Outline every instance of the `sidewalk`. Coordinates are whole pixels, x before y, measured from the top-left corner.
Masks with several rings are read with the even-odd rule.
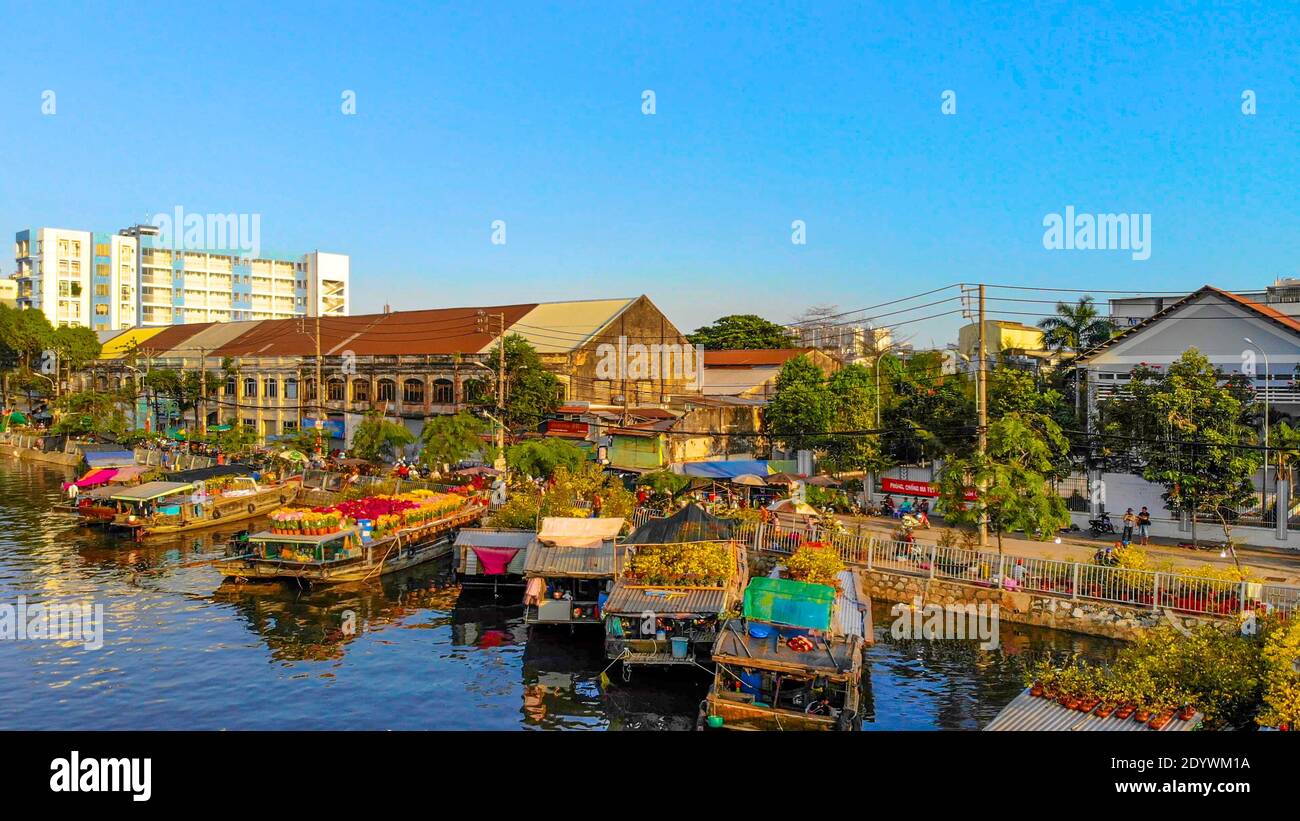
[[[1005,534],[1002,539],[1004,554],[1012,556],[1091,562],[1097,549],[1119,540],[1117,536],[1092,538],[1085,532],[1061,534],[1062,543],[1044,542]],[[1238,547],[1236,553],[1241,565],[1248,568],[1265,583],[1300,585],[1300,553],[1281,549],[1254,547]],[[1154,539],[1144,549],[1154,562],[1171,562],[1177,567],[1193,568],[1206,564],[1233,566],[1233,557],[1221,558],[1217,549],[1194,549],[1178,547],[1172,539]],[[890,538],[897,527],[899,520],[876,517],[859,517],[841,514],[840,519],[851,532],[858,531]],[[919,529],[913,531],[917,543],[934,544],[945,525],[937,520],[929,530]],[[997,538],[990,533],[987,551],[997,552]]]

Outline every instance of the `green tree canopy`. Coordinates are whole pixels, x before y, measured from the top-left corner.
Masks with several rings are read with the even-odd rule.
[[[80,370],[100,356],[101,348],[96,332],[86,327],[60,327],[53,332],[51,343],[54,350],[58,353],[61,365],[72,371]]]
[[[831,375],[827,381],[832,407],[831,435],[827,439],[826,447],[827,457],[832,469],[840,472],[878,470],[886,466],[887,460],[883,457],[880,435],[865,435],[860,432],[876,428],[876,396],[873,372],[860,364],[850,364]]]
[[[553,414],[559,402],[561,384],[554,375],[545,369],[536,351],[523,336],[512,334],[505,337],[506,401],[503,420],[507,426],[534,428]],[[493,370],[493,381],[476,405],[496,412],[496,374],[499,364],[499,347],[494,347],[488,354],[485,364]]]
[[[489,425],[482,419],[465,410],[454,415],[441,415],[426,419],[420,435],[421,448],[420,461],[431,469],[441,470],[443,465],[452,465],[488,448],[482,437],[489,429]]]
[[[779,349],[795,347],[798,341],[794,334],[782,326],[752,314],[723,316],[709,325],[698,328],[694,333],[687,335],[687,339],[693,344],[701,345],[710,350],[757,349]]]
[[[775,390],[763,412],[764,426],[771,437],[794,449],[816,448],[823,443],[823,436],[829,431],[835,415],[835,403],[822,370],[807,355],[799,355],[786,361],[776,379]]]
[[[538,440],[530,440],[508,447],[505,454],[507,466],[512,470],[531,477],[551,478],[559,468],[563,467],[570,471],[578,470],[587,460],[587,454],[583,449],[565,440],[552,437]]]
[[[401,423],[391,421],[385,418],[377,411],[369,411],[353,433],[351,449],[354,456],[369,461],[376,461],[396,455],[401,448],[416,441],[416,437]]]

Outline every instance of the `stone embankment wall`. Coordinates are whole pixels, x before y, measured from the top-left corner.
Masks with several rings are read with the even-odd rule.
[[[1124,640],[1134,640],[1142,631],[1172,620],[1179,626],[1190,629],[1202,623],[1218,623],[1218,620],[1184,614],[1170,614],[1149,609],[1081,599],[1075,600],[1036,593],[1016,592],[876,570],[860,569],[866,589],[874,600],[909,603],[920,597],[922,604],[999,604],[999,620]]]

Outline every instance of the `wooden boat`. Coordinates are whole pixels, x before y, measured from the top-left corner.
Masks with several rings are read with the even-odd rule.
[[[230,558],[214,562],[214,566],[228,578],[245,581],[294,579],[319,584],[333,584],[367,581],[447,555],[450,549],[449,535],[458,528],[474,524],[482,518],[484,507],[471,502],[463,508],[443,517],[398,530],[377,539],[365,539],[359,527],[351,526],[326,534],[278,533],[263,531],[249,536]]]
[[[292,482],[262,486],[250,477],[235,477],[227,490],[209,496],[202,483],[158,481],[115,490],[107,499],[116,512],[108,524],[111,529],[127,532],[137,539],[187,532],[266,515],[296,498],[298,485]]]
[[[747,730],[856,730],[861,728],[863,651],[871,636],[869,600],[864,595],[856,573],[844,571],[838,595],[833,587],[778,579],[754,578],[746,591],[745,618],[729,620],[721,630],[711,653],[716,666],[714,682],[702,707],[698,725]]]
[[[616,541],[625,521],[621,518],[578,518],[546,517],[534,543],[530,546],[524,566],[525,588],[525,622],[529,624],[566,624],[572,627],[581,624],[602,625],[601,605],[622,569],[625,553],[624,547]]]
[[[733,541],[627,545],[630,554],[623,575],[616,582],[604,607],[606,658],[622,662],[625,680],[634,666],[694,665],[700,657],[708,657],[717,638],[723,615],[731,611],[740,599],[748,576],[746,550],[741,543]],[[654,578],[643,578],[636,573],[639,558],[649,558],[658,553],[662,562],[689,564],[691,551],[716,551],[716,563],[727,562],[726,575],[711,579],[695,579],[668,584],[656,584]],[[674,567],[665,567],[664,572],[672,572]]]
[[[537,535],[535,531],[486,528],[464,528],[457,533],[454,548],[453,569],[457,582],[465,588],[490,588],[495,592],[502,587],[521,587],[525,584],[523,572],[528,552]]]

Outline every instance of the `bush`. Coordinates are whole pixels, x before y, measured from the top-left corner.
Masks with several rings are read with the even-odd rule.
[[[800,546],[785,562],[791,578],[798,581],[828,585],[839,588],[839,575],[846,567],[832,546],[817,542],[809,542]]]

